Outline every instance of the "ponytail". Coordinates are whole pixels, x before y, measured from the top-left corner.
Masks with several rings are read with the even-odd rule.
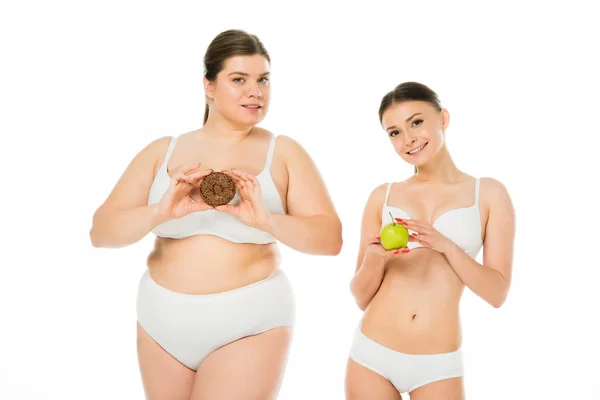
[[[205,125],[208,119],[209,111],[209,106],[207,103],[205,107],[204,120],[203,125]]]

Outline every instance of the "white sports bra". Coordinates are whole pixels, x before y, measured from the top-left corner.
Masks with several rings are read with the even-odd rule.
[[[236,217],[214,209],[205,211],[194,212],[183,217],[167,221],[155,227],[152,232],[157,236],[178,239],[203,234],[218,236],[235,243],[244,243],[267,244],[277,240],[267,232],[245,225]],[[270,170],[275,146],[276,136],[272,135],[265,165],[262,171],[256,176],[261,186],[262,198],[270,213],[285,214],[280,196],[271,176]],[[173,137],[168,148],[165,158],[152,184],[149,194],[148,205],[158,203],[167,189],[171,179],[167,172],[167,165],[176,143],[178,137]],[[234,197],[229,204],[237,206],[240,202],[239,192]]]
[[[440,215],[432,224],[435,229],[452,241],[473,258],[477,256],[483,244],[481,237],[481,219],[479,207],[479,188],[480,180],[476,177],[475,192],[475,201],[473,205],[449,210]],[[409,214],[400,208],[387,205],[392,183],[388,183],[384,204],[382,208],[382,226],[391,221],[389,214],[390,212],[394,218],[412,218]],[[408,242],[408,248],[411,249],[424,246],[419,243],[414,242]],[[413,233],[410,229],[408,233]]]

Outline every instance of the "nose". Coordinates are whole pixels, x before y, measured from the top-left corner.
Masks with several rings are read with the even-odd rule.
[[[405,139],[405,146],[409,146],[416,142],[416,137],[407,132],[406,132],[404,137]]]
[[[251,97],[262,98],[262,92],[258,83],[253,83],[255,84],[249,84],[248,89],[248,96]]]

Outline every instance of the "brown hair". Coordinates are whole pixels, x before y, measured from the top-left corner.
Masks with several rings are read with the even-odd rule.
[[[379,110],[379,119],[381,124],[384,112],[393,105],[403,101],[424,101],[432,105],[436,110],[441,111],[442,109],[441,103],[436,92],[435,92],[427,86],[423,84],[415,82],[405,82],[400,84],[382,98]],[[417,168],[415,165],[415,175],[417,172]]]
[[[262,43],[257,36],[248,33],[242,30],[227,30],[217,35],[211,42],[206,51],[204,58],[204,75],[209,81],[214,82],[218,73],[222,70],[225,62],[229,57],[261,54],[271,63],[270,56]],[[208,100],[205,107],[204,124],[207,122],[209,113]]]

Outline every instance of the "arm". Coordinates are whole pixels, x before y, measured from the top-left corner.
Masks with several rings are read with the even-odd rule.
[[[282,155],[288,170],[289,182],[286,200],[287,204],[287,215],[272,214],[267,224],[260,228],[272,235],[284,244],[298,251],[309,254],[328,255],[337,255],[341,251],[342,243],[342,226],[323,181],[313,161],[300,144],[288,137],[281,135],[278,139]]]
[[[450,264],[462,282],[480,297],[496,308],[500,307],[506,299],[510,285],[512,272],[513,253],[515,230],[515,215],[513,206],[507,190],[500,182],[492,179],[482,179],[486,196],[490,203],[490,209],[485,231],[483,266],[479,264],[453,243],[444,253]]]
[[[158,155],[166,152],[170,139],[169,137],[164,137],[151,143],[138,153],[130,163],[106,200],[94,213],[92,227],[90,231],[91,244],[95,247],[122,247],[139,241],[156,226],[165,221],[166,217],[159,215],[157,204],[147,205],[148,195],[154,176],[154,172]]]
[[[381,185],[372,192],[368,200],[363,213],[361,228],[361,237],[355,274],[350,283],[350,289],[360,309],[364,311],[379,289],[383,279],[385,270],[386,257],[380,253],[369,251],[374,238],[378,236],[381,229],[381,206],[385,193],[386,185]]]

